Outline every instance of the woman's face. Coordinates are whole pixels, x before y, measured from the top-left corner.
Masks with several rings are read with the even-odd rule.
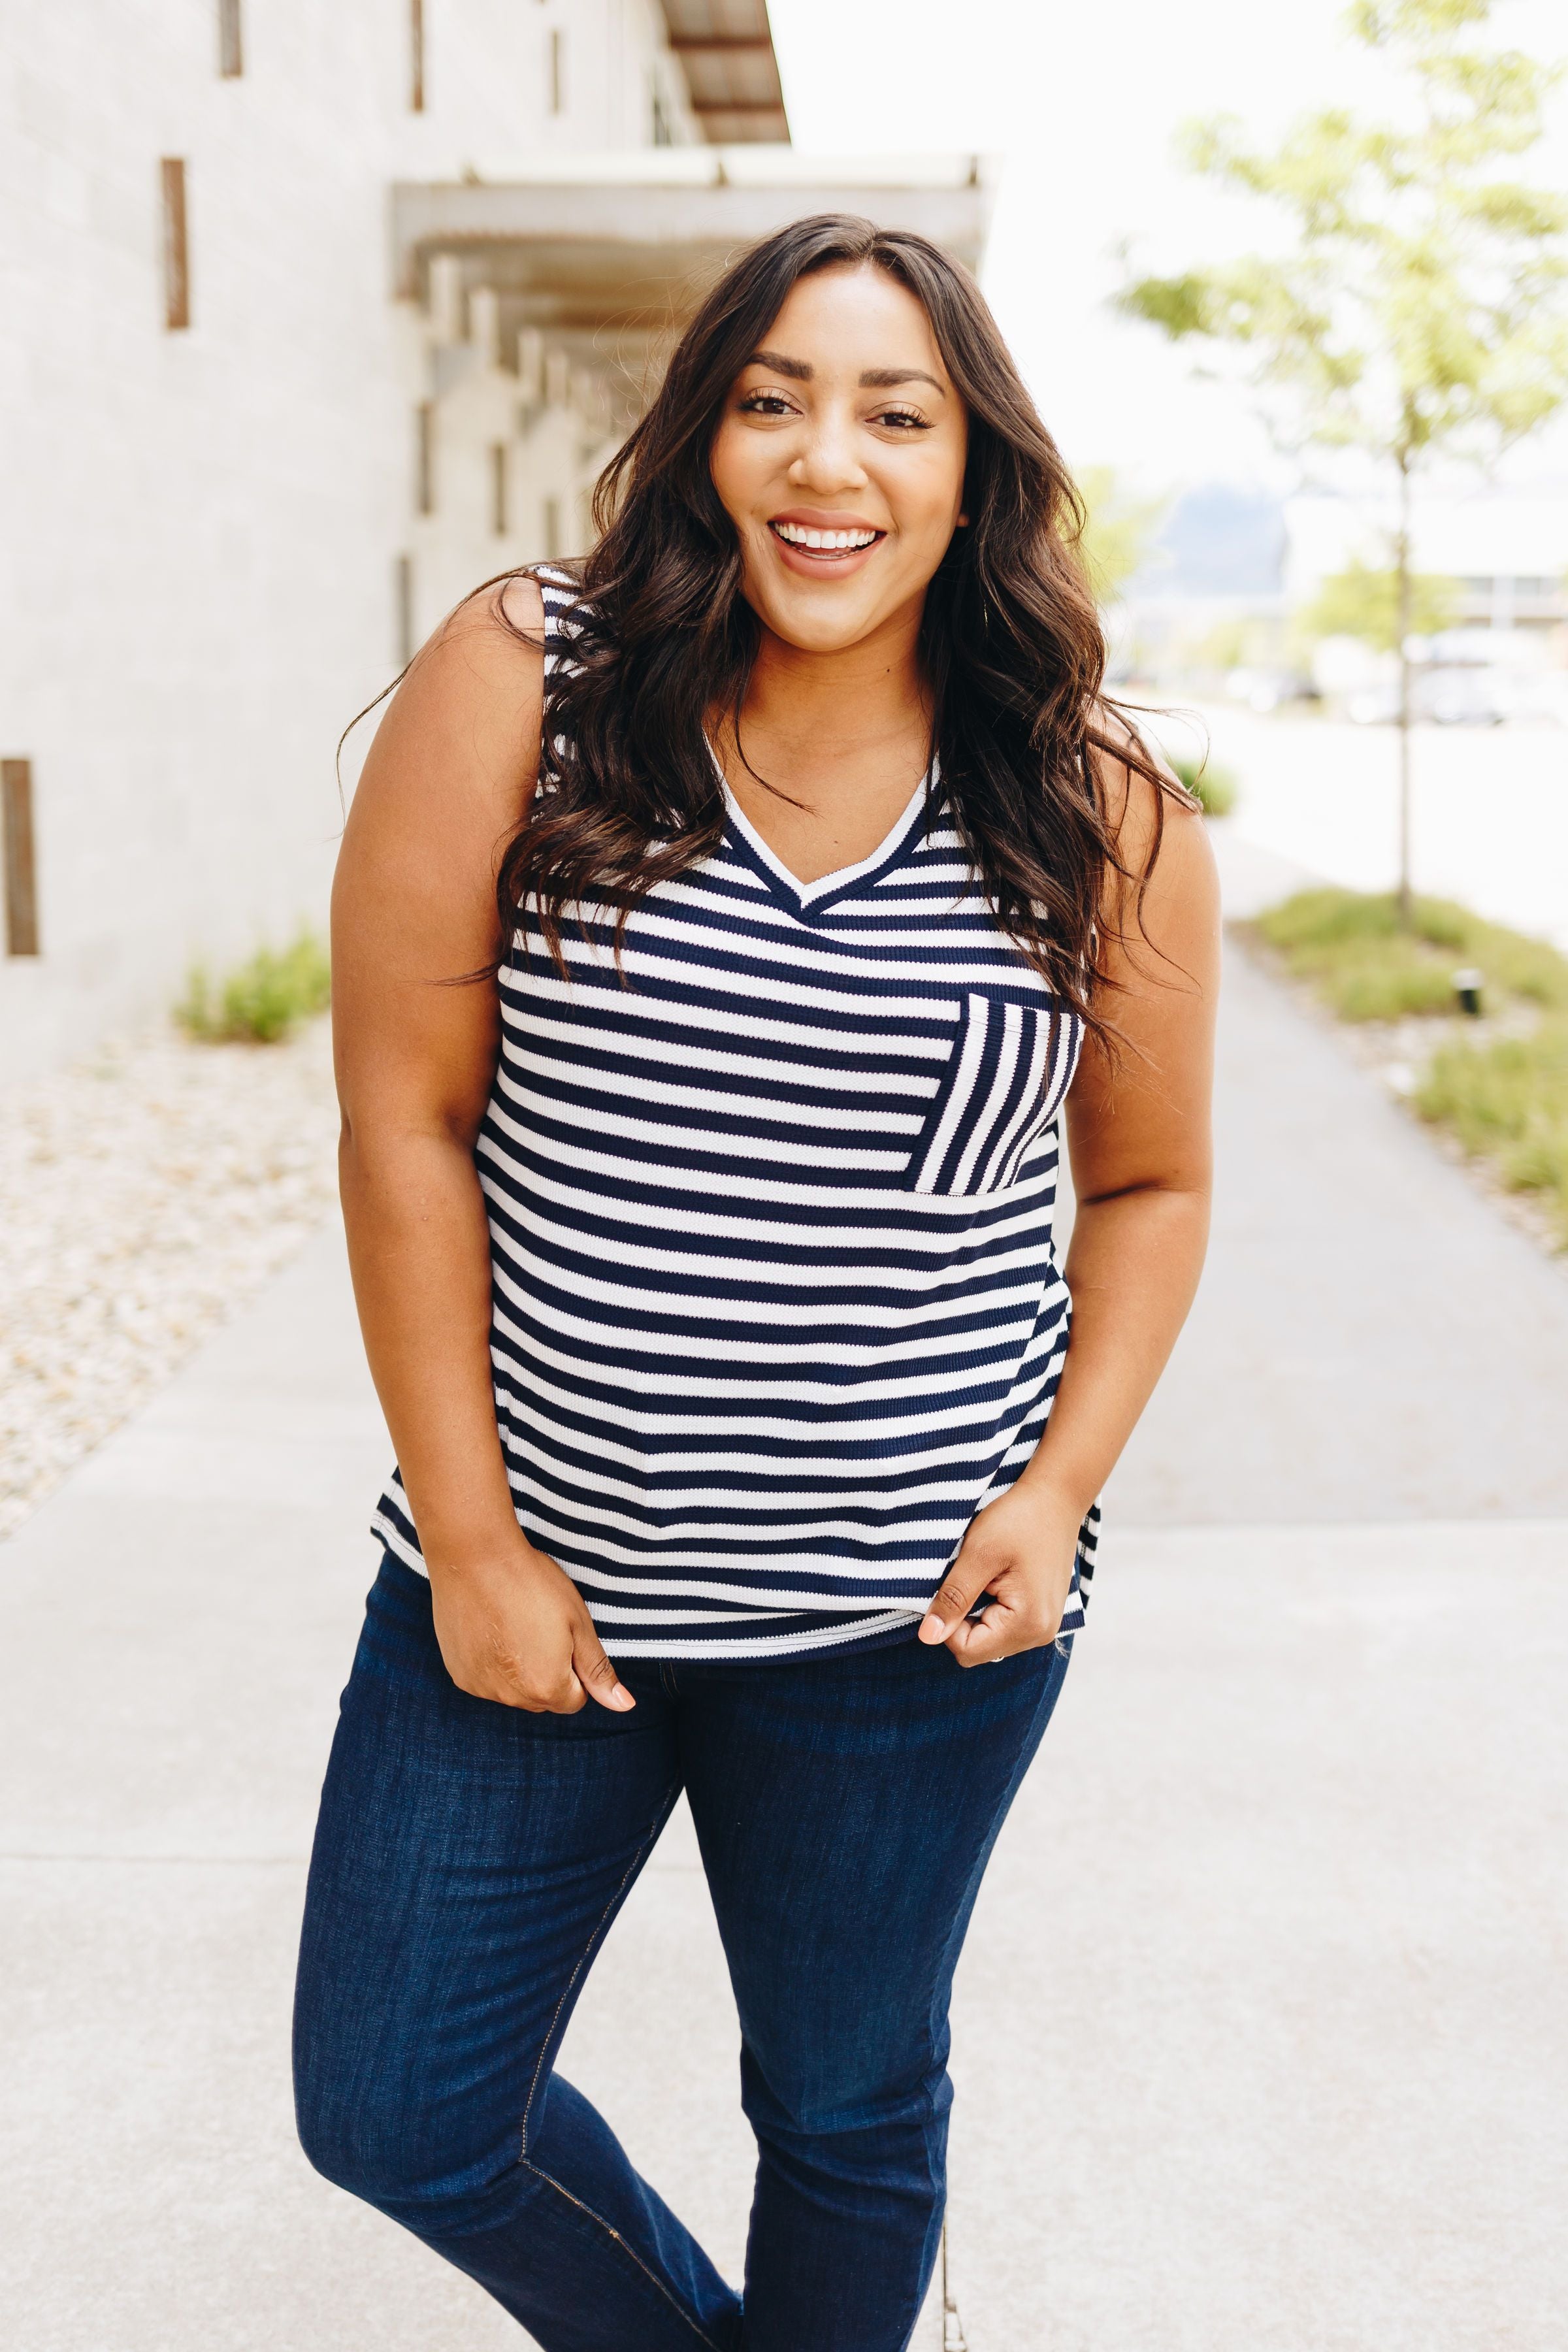
[[[918,610],[959,523],[967,446],[967,416],[941,358],[927,314],[914,296],[879,268],[866,266],[826,269],[798,281],[727,398],[710,451],[711,479],[738,531],[744,563],[743,593],[763,624],[784,641],[811,652],[837,651],[858,643],[899,614]]]

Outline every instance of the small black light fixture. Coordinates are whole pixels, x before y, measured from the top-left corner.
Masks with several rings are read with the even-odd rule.
[[[1482,998],[1483,974],[1479,969],[1465,967],[1453,973],[1453,985],[1458,1009],[1468,1017],[1479,1017],[1483,1012]]]

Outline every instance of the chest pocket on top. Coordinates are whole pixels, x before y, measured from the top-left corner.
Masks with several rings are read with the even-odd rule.
[[[1076,1066],[1081,1025],[1075,1014],[968,993],[957,1040],[944,1076],[911,1157],[905,1185],[918,1193],[972,1196],[999,1192],[1015,1182],[1024,1160],[1058,1109]]]

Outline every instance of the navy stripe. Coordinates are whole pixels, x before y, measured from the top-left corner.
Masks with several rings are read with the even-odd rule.
[[[500,977],[500,1062],[476,1154],[490,1221],[496,1414],[520,1524],[577,1580],[607,1647],[619,1655],[764,1658],[867,1648],[910,1637],[976,1508],[1011,1485],[1038,1443],[1061,1376],[1071,1308],[1052,1253],[1059,1108],[1078,1062],[1082,1029],[997,925],[974,886],[936,779],[929,779],[879,849],[856,868],[800,886],[733,803],[718,850],[633,910],[616,962],[613,918],[592,907],[563,927],[564,981],[531,917],[521,924]],[[395,1472],[374,1524],[399,1559],[422,1566],[409,1502]],[[547,679],[571,656],[572,589],[546,575]],[[1099,1511],[1086,1520],[1063,1634],[1081,1626]]]

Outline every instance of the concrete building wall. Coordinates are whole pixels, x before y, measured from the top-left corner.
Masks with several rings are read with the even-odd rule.
[[[646,145],[655,137],[654,87],[661,90],[660,136],[695,137],[654,0],[425,0],[424,110],[414,111],[410,0],[242,0],[243,72],[220,76],[218,0],[10,0],[0,43],[0,755],[32,763],[42,954],[0,958],[0,1080],[44,1066],[167,1004],[196,953],[224,963],[322,913],[340,814],[331,751],[343,721],[386,683],[400,650],[399,558],[413,555],[423,619],[472,583],[464,533],[427,551],[437,521],[416,515],[416,412],[431,366],[428,322],[392,297],[387,218],[394,179],[458,179],[474,161]],[[516,425],[517,380],[471,362],[474,446],[442,449],[443,493],[473,511],[478,572],[542,552],[542,478],[579,480],[590,420],[568,411],[503,436],[501,405]],[[192,324],[166,328],[161,158],[185,164]],[[489,530],[483,471],[492,439],[515,443],[508,530]]]

